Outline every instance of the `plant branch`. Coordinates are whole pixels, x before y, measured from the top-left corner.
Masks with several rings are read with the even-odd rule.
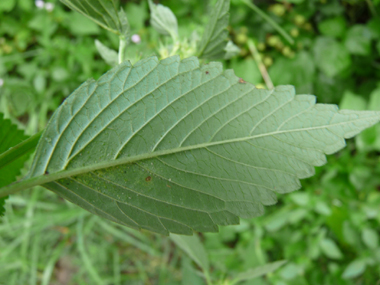
[[[294,43],[294,41],[292,37],[282,28],[272,19],[267,15],[260,9],[255,5],[248,0],[241,0],[241,2],[248,6],[258,14],[278,31],[289,43],[293,45]]]
[[[248,46],[250,51],[254,58],[262,76],[269,90],[274,88],[274,86],[264,64],[262,61],[261,56],[260,56],[254,43],[253,40],[249,39],[248,42]]]

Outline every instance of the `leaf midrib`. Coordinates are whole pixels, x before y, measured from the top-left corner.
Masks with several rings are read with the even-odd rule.
[[[133,163],[139,161],[166,155],[192,150],[204,148],[213,146],[250,140],[262,137],[272,136],[286,133],[290,133],[304,131],[308,131],[320,129],[324,129],[359,121],[368,121],[368,119],[378,117],[380,116],[380,112],[376,112],[376,115],[369,117],[356,119],[338,123],[313,127],[271,132],[252,136],[231,139],[222,141],[210,142],[189,146],[153,152],[150,153],[123,158],[111,161],[107,161],[87,166],[69,170],[63,170],[55,173],[34,177],[14,183],[0,189],[0,194],[1,196],[35,186],[62,179],[73,176],[84,174],[92,171],[109,168],[120,165]]]

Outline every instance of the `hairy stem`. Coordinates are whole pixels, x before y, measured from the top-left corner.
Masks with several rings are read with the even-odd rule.
[[[126,57],[126,48],[128,44],[128,41],[126,36],[120,36],[119,47],[119,51],[118,56],[119,64],[125,61]]]

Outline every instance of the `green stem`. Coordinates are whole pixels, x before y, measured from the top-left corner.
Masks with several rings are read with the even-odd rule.
[[[10,163],[22,156],[34,150],[37,145],[42,133],[42,131],[38,133],[25,140],[1,154],[0,155],[0,168],[2,168],[6,166]]]
[[[118,60],[119,58],[119,64],[125,61],[126,57],[126,48],[128,44],[128,41],[126,36],[120,36],[119,47]]]
[[[242,4],[243,3],[252,9],[277,30],[289,43],[293,45],[294,43],[294,41],[292,37],[282,28],[274,21],[260,9],[255,5],[248,0],[241,0]]]
[[[253,56],[255,61],[264,80],[269,90],[274,88],[274,86],[269,75],[265,66],[258,51],[257,50],[253,40],[249,39],[248,42],[248,46],[250,51]]]

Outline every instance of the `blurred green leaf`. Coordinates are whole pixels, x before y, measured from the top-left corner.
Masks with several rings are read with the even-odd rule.
[[[74,12],[72,12],[72,14],[68,19],[67,18],[70,31],[75,35],[95,35],[99,34],[100,30],[98,26],[95,23],[79,14]]]
[[[343,257],[343,255],[341,251],[334,241],[332,239],[326,238],[322,240],[321,239],[320,246],[321,248],[323,253],[328,257],[332,259],[342,259]]]
[[[351,64],[351,60],[350,55],[346,47],[334,39],[327,37],[318,37],[313,46],[316,65],[329,77],[333,77],[337,75],[348,68]]]
[[[231,41],[228,41],[228,42],[224,50],[225,52],[225,54],[224,59],[226,60],[230,59],[235,56],[239,54],[241,50],[240,49],[240,48]]]
[[[209,271],[209,262],[206,250],[205,249],[198,236],[196,235],[191,236],[187,236],[171,234],[170,237],[176,245],[184,251],[185,251],[188,256],[201,268],[205,271]]]
[[[366,100],[362,97],[349,91],[345,91],[345,92],[339,106],[340,106],[340,109],[345,109],[362,110],[366,110],[367,104]]]
[[[358,259],[353,261],[347,266],[342,275],[342,278],[346,279],[350,279],[355,278],[361,275],[365,270],[366,266],[366,262],[362,259]]]
[[[96,47],[99,53],[105,62],[111,66],[116,66],[118,63],[118,53],[114,50],[109,48],[96,39],[95,42]]]
[[[315,78],[316,69],[313,58],[309,52],[301,51],[292,59],[282,57],[277,59],[274,63],[269,69],[269,74],[275,86],[276,85],[287,84],[291,84],[295,86],[298,92],[303,93],[313,93],[313,82]],[[291,72],[284,72],[284,70],[291,70]]]
[[[210,60],[215,59],[222,59],[225,55],[225,48],[227,44],[228,31],[227,27],[229,23],[229,18],[230,0],[218,0],[215,6],[212,10],[209,21],[205,29],[200,42],[198,46],[197,53],[200,58],[205,58]]]
[[[78,12],[87,17],[105,29],[117,34],[122,34],[123,32],[122,26],[119,18],[115,0],[59,0],[63,3],[72,9]],[[86,29],[77,25],[81,25],[77,18],[76,23],[76,28],[73,24],[72,29],[79,31],[83,31],[84,30],[88,31],[89,24],[85,24],[87,25]]]
[[[12,124],[10,120],[4,119],[3,114],[0,113],[0,188],[15,181],[20,172],[30,155],[34,151],[39,139],[39,135],[34,137],[30,140],[27,140],[28,136],[24,135],[23,131],[18,129],[16,125]],[[5,199],[4,197],[0,199],[0,216],[4,215],[4,207]]]
[[[336,17],[325,20],[318,23],[318,28],[323,35],[328,36],[339,38],[343,37],[346,31],[346,21],[343,17],[339,16],[341,17]]]
[[[375,249],[379,246],[379,242],[378,233],[374,230],[370,228],[364,228],[362,231],[362,239],[365,245],[370,249]]]
[[[262,77],[260,72],[254,59],[251,58],[243,60],[240,60],[236,58],[231,60],[231,66],[230,66],[234,71],[237,76],[244,79],[244,80],[253,84],[257,84],[261,82],[262,82]]]
[[[371,42],[372,36],[371,32],[366,26],[362,25],[355,25],[350,28],[347,32],[345,40],[345,46],[351,54],[359,55],[363,56],[368,55],[371,53]]]
[[[8,12],[12,10],[15,6],[16,4],[16,0],[3,0],[5,1],[0,1],[0,11],[3,11]]]
[[[154,29],[161,34],[166,35],[170,35],[174,40],[178,40],[178,29],[177,18],[169,8],[160,4],[154,4],[152,0],[148,0],[149,5],[151,13],[151,18],[150,22]]]
[[[288,261],[285,260],[281,260],[283,261],[278,261],[271,263],[266,264],[249,270],[245,272],[240,273],[233,279],[232,284],[235,284],[243,281],[247,281],[273,272],[282,266]]]

